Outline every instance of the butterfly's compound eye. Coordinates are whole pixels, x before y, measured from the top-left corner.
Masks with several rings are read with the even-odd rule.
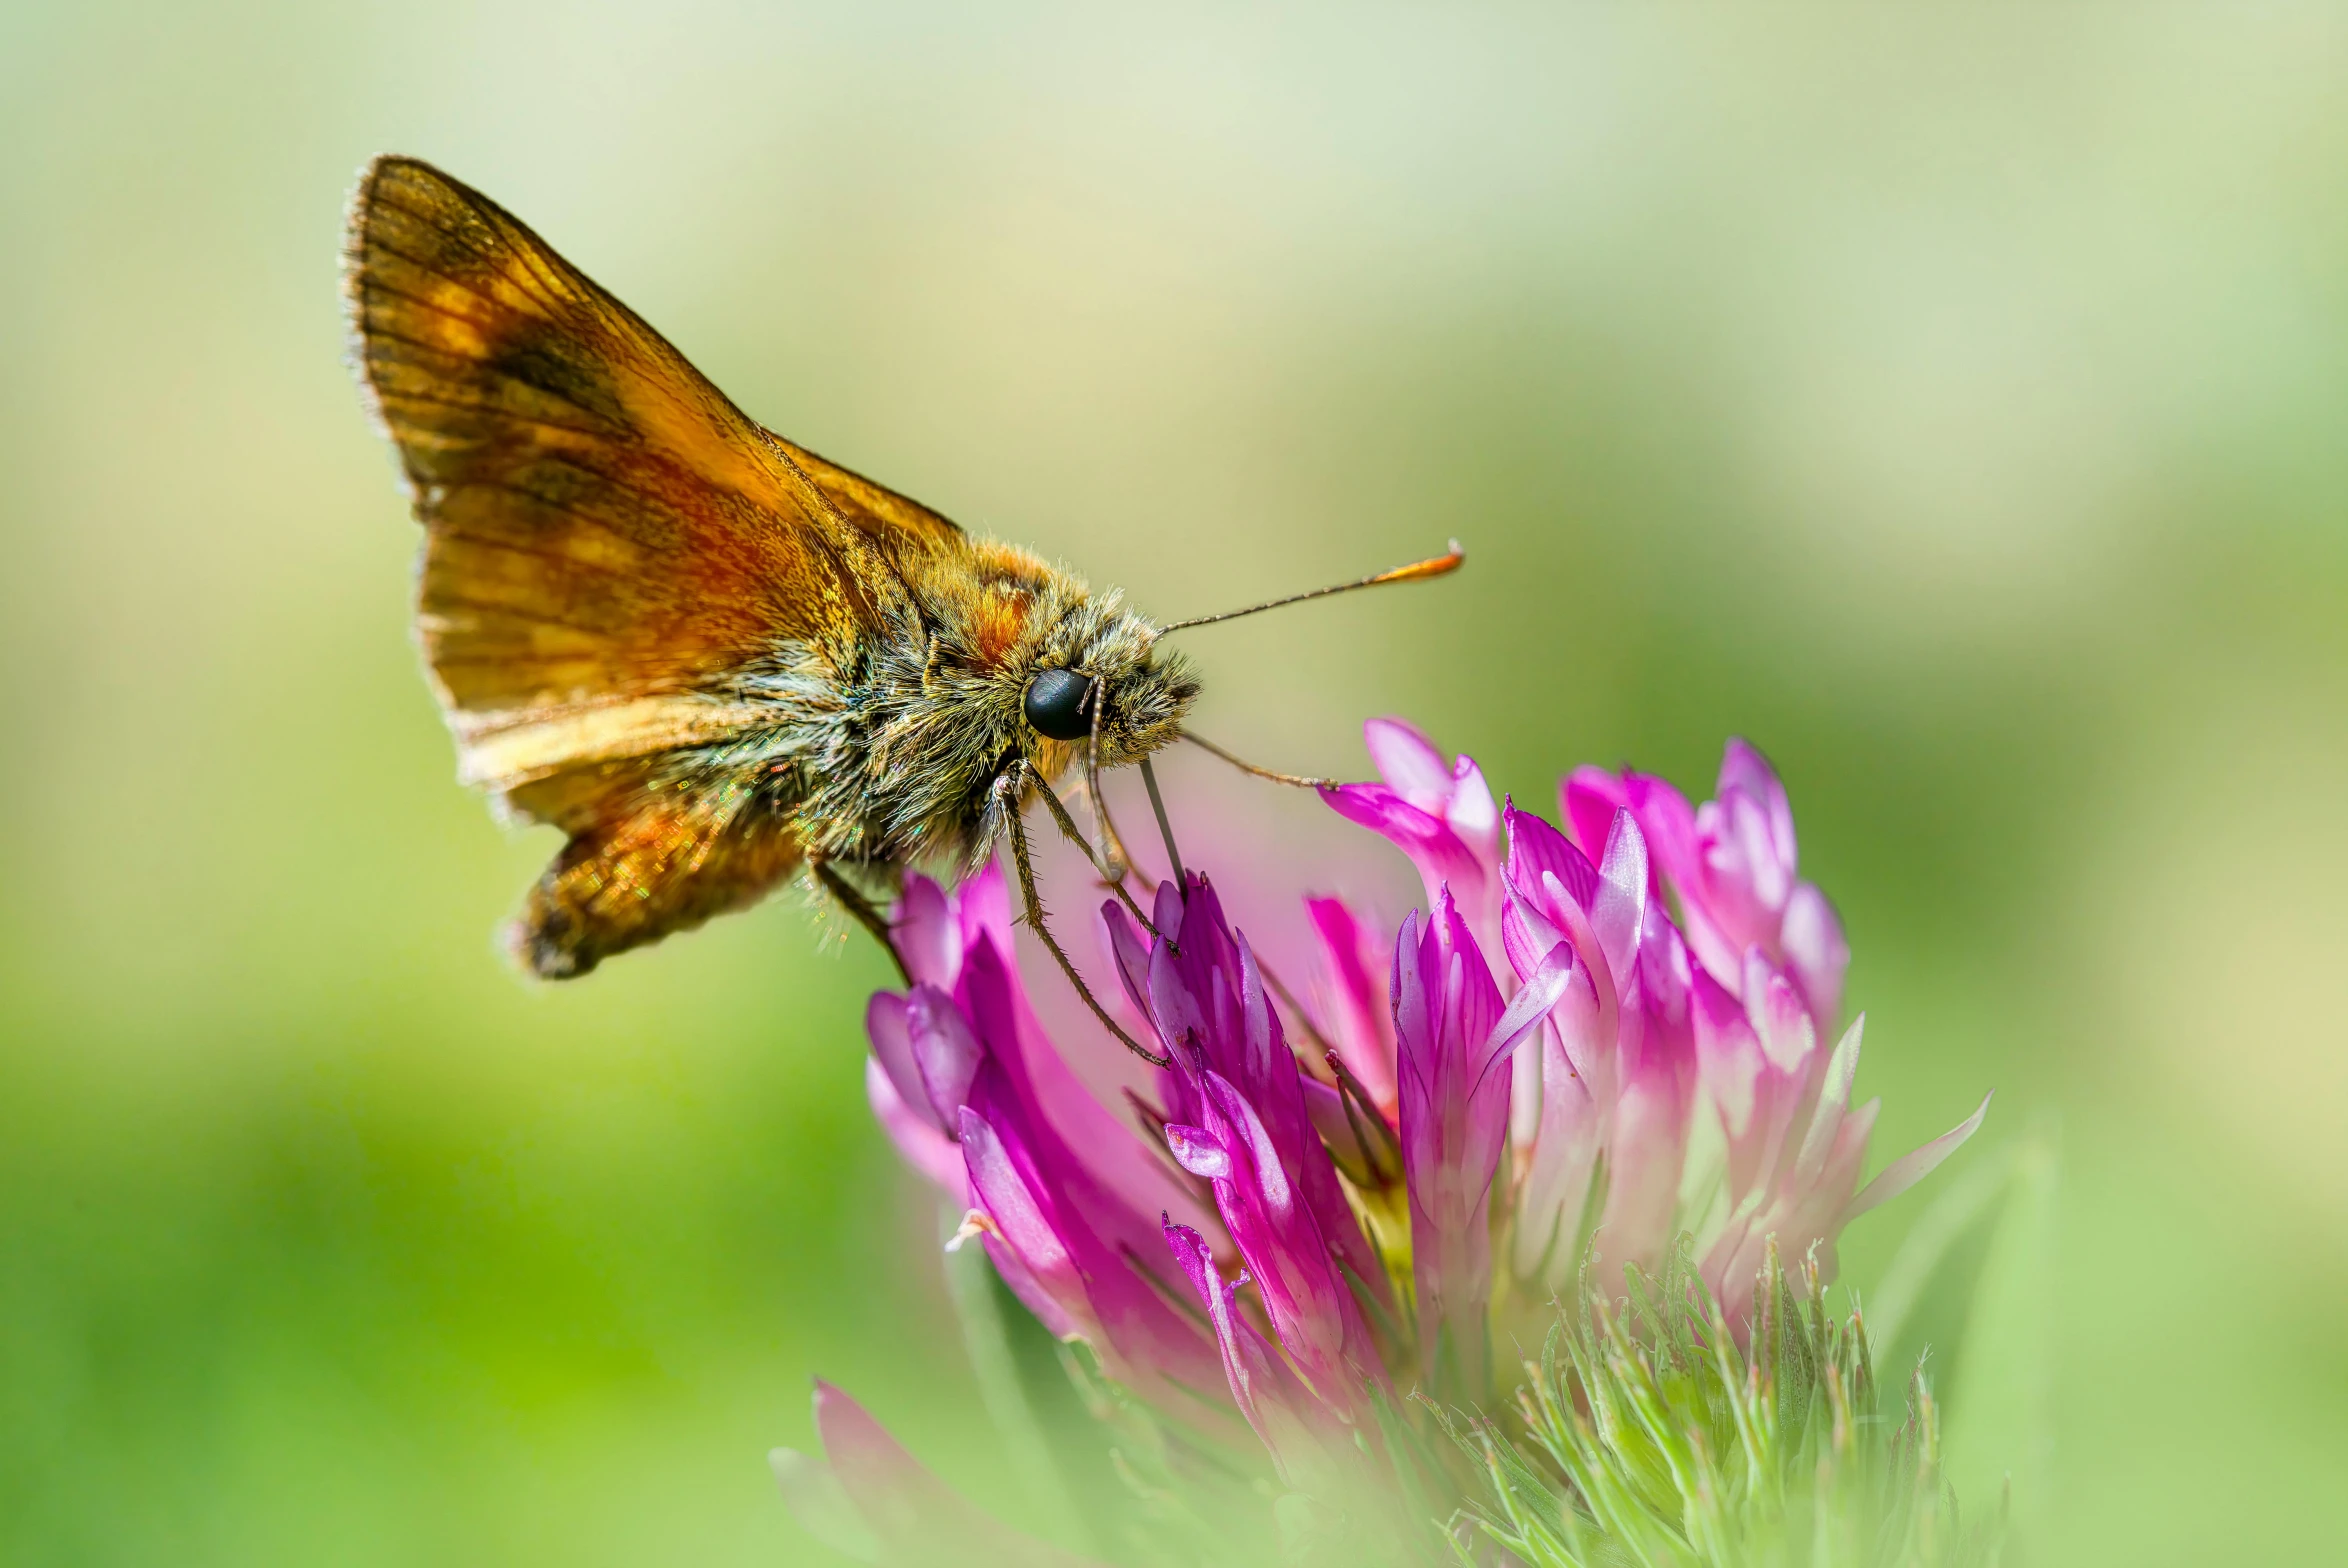
[[[1066,669],[1049,669],[1038,674],[1026,688],[1023,705],[1025,718],[1036,731],[1051,739],[1074,742],[1090,735],[1090,714],[1085,701],[1093,683]]]

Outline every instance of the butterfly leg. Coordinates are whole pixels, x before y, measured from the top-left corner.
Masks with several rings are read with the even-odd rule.
[[[1025,762],[1018,762],[994,784],[994,802],[1010,839],[1015,869],[1021,888],[1026,921],[1104,1028],[1136,1054],[1156,1067],[1170,1066],[1172,1058],[1151,1052],[1118,1024],[1093,993],[1049,928],[1034,874],[1029,843],[1019,809],[1021,786],[1029,775]]]
[[[1123,884],[1122,874],[1114,874],[1095,857],[1093,847],[1086,839],[1064,804],[1050,785],[1038,780],[1037,788],[1064,837],[1084,852],[1104,879],[1104,883],[1121,901],[1137,921],[1155,937],[1164,938],[1149,917],[1135,901]]]
[[[890,925],[875,906],[857,889],[831,867],[824,857],[811,855],[807,861],[811,872],[829,895],[878,940],[890,957],[906,985],[910,987],[915,982],[894,942]]]
[[[1100,843],[1097,859],[1109,881],[1120,888],[1131,866],[1130,858],[1112,819],[1107,801],[1101,787],[1099,763],[1102,725],[1105,713],[1104,686],[1096,681],[1087,693],[1090,710],[1088,745],[1084,754],[1084,779],[1088,803],[1097,826]]]

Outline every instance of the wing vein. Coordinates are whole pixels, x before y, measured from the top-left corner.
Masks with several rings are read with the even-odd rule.
[[[496,242],[494,251],[483,251],[438,219],[394,200],[387,200],[378,195],[370,205],[405,216],[430,232],[451,238],[484,262],[493,265],[509,260],[520,261],[527,257],[528,248],[519,244],[486,214],[468,202],[468,208],[490,228]],[[411,256],[377,235],[371,220],[363,234],[364,248],[389,254],[470,292],[479,292],[438,265]],[[574,315],[577,307],[567,299],[548,296],[530,284],[554,280],[539,277],[512,278],[520,292],[545,308],[550,317]]]
[[[375,391],[385,403],[400,402],[455,409],[482,415],[510,424],[562,431],[605,442],[625,449],[633,444],[609,428],[601,430],[519,413],[493,403],[471,402],[403,389],[386,388],[378,384]]]

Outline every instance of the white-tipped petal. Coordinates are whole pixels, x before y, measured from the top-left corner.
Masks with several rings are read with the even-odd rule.
[[[1958,1125],[1887,1166],[1857,1194],[1844,1217],[1846,1222],[1901,1194],[1929,1174],[1981,1127],[1994,1092],[1985,1095],[1975,1112]]]

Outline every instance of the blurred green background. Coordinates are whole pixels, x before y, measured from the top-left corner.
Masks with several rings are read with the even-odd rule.
[[[342,365],[335,246],[353,171],[379,149],[426,155],[508,204],[663,329],[757,417],[970,523],[1032,543],[1176,616],[1469,542],[1463,577],[1202,633],[1211,730],[1285,765],[1358,774],[1360,716],[1412,714],[1533,800],[1576,760],[1635,761],[1701,791],[1728,732],[1751,735],[1789,776],[1806,860],[1850,925],[1888,1156],[2000,1089],[1983,1149],[2038,1126],[2062,1148],[2048,1451],[2030,1458],[2040,1562],[2312,1561],[2337,1548],[2348,1462],[2348,1054],[2339,999],[2348,913],[2348,19],[2338,7],[1521,10],[639,5],[28,5],[0,5],[0,1257],[0,1559],[30,1564],[818,1563],[764,1473],[770,1444],[809,1442],[808,1377],[838,1379],[963,1485],[1005,1489],[935,1275],[934,1234],[864,1110],[858,1017],[883,967],[863,946],[825,953],[790,899],[556,989],[517,982],[489,938],[550,844],[502,834],[462,790],[406,638],[412,526]],[[1847,1269],[1864,1285],[1925,1201],[1912,1197],[1854,1230]]]

